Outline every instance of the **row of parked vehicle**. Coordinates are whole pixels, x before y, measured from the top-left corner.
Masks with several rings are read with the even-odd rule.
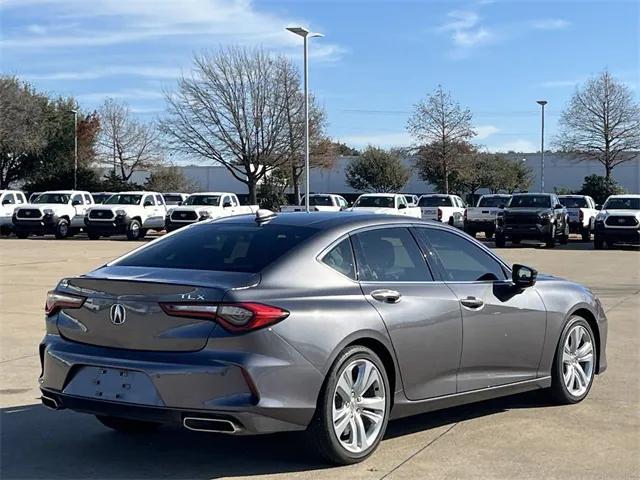
[[[169,231],[204,219],[257,212],[258,206],[241,206],[236,194],[225,192],[206,192],[189,195],[177,193],[162,194],[158,192],[140,191],[131,191],[105,194],[101,193],[92,194],[86,191],[65,190],[42,192],[32,195],[27,203],[24,193],[19,191],[3,190],[0,194],[0,225],[4,234],[14,231],[19,238],[26,238],[31,235],[53,234],[57,239],[63,239],[84,231],[90,239],[125,234],[130,241],[143,238],[149,230],[161,231],[165,229]]]
[[[517,244],[524,240],[536,240],[552,247],[558,242],[566,245],[570,233],[577,233],[586,241],[590,241],[593,234],[594,248],[599,249],[621,243],[640,244],[640,195],[616,195],[609,197],[604,206],[596,205],[592,197],[581,195],[558,195],[547,193],[492,194],[481,196],[476,206],[467,206],[460,196],[440,194],[413,195],[394,193],[361,194],[351,207],[344,197],[334,194],[310,194],[309,201],[311,211],[366,211],[381,214],[394,214],[437,221],[462,229],[474,237],[482,231],[488,239],[495,237],[496,246],[503,247],[509,242]],[[1,190],[0,195],[0,227],[5,234],[13,230],[20,239],[32,235],[53,234],[60,239],[75,235],[83,229],[91,239],[125,234],[130,241],[143,238],[149,230],[172,231],[189,224],[208,219],[254,213],[259,209],[257,205],[241,205],[236,195],[229,192],[206,192],[190,194],[140,191],[91,193],[84,191],[64,190],[35,193],[27,201],[23,191]],[[304,212],[304,205],[281,206],[280,212]]]
[[[517,245],[523,240],[532,240],[545,243],[547,247],[554,247],[556,243],[567,244],[570,233],[580,234],[583,241],[591,241],[592,235],[595,249],[599,249],[621,243],[640,245],[640,195],[616,195],[609,197],[603,206],[597,205],[589,195],[557,195],[550,193],[519,193],[514,195],[502,194],[481,195],[476,206],[468,206],[458,195],[428,194],[420,196],[401,194],[365,194],[360,196],[350,208],[342,196],[330,194],[316,194],[310,196],[310,208],[314,211],[368,211],[404,215],[442,222],[462,229],[474,237],[482,231],[489,240],[495,236],[496,247],[505,247],[508,241]],[[303,205],[281,207],[282,212],[304,211]]]

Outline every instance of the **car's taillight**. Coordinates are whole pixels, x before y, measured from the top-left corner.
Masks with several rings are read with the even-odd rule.
[[[266,327],[284,319],[289,315],[288,311],[275,307],[258,303],[244,302],[214,305],[210,304],[162,303],[160,307],[169,315],[210,319],[215,321],[228,331],[235,333],[246,332]]]
[[[51,315],[62,309],[76,309],[81,307],[86,299],[85,297],[66,294],[54,291],[48,291],[45,306],[45,311],[47,315]]]
[[[584,218],[584,212],[581,210],[579,210],[579,221],[582,222]]]
[[[441,208],[438,208],[437,211],[437,218],[440,222],[442,219],[443,213]]]

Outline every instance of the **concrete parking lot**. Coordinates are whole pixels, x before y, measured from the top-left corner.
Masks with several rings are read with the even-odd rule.
[[[552,406],[541,391],[427,414],[392,422],[378,451],[366,462],[349,467],[329,468],[307,451],[302,434],[283,434],[259,437],[234,437],[190,432],[175,428],[164,428],[150,435],[129,437],[106,430],[92,416],[46,410],[38,401],[37,379],[40,370],[36,348],[43,334],[43,306],[46,293],[61,277],[83,273],[141,244],[118,240],[90,241],[80,238],[63,241],[48,239],[0,239],[0,336],[1,478],[195,478],[202,479],[226,477],[362,479],[401,478],[536,478],[609,479],[640,478],[640,252],[631,249],[594,251],[591,244],[576,242],[551,250],[525,245],[498,251],[507,261],[527,264],[545,272],[582,282],[592,288],[604,303],[609,320],[608,371],[596,379],[588,399],[576,406]]]

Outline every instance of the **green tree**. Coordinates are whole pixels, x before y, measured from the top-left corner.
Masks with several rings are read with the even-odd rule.
[[[579,194],[591,196],[597,204],[603,204],[610,195],[620,194],[625,193],[625,189],[614,180],[606,177],[594,174],[585,177],[582,187],[579,192]]]
[[[472,154],[476,151],[474,146],[469,143],[464,143],[446,146],[448,158],[446,162],[442,162],[442,145],[437,142],[425,145],[419,148],[415,162],[416,169],[421,179],[428,182],[434,186],[437,192],[444,193],[462,193],[465,189],[464,182],[469,180],[461,180],[461,176],[463,176],[467,173],[472,174],[472,172],[468,172],[465,165]]]
[[[516,159],[509,159],[507,156],[499,154],[492,154],[487,158],[486,169],[487,181],[485,187],[489,189],[492,193],[497,193],[501,191],[512,193],[519,191],[527,191],[531,186],[533,182],[533,172],[523,161]]]
[[[274,211],[277,211],[281,205],[285,205],[287,203],[287,199],[285,193],[288,183],[288,174],[282,169],[275,169],[263,181],[258,188],[258,200],[260,207]]]
[[[401,190],[409,180],[410,172],[395,152],[390,151],[386,151],[380,148],[369,146],[357,157],[351,160],[346,169],[346,179],[348,184],[357,191],[370,192],[393,192]]]
[[[180,168],[173,166],[155,168],[150,175],[144,184],[144,188],[149,191],[166,192],[173,192],[192,193],[201,189],[199,184],[191,179],[185,176]]]

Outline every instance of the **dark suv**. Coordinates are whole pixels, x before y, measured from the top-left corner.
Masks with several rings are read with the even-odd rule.
[[[569,236],[569,228],[568,213],[555,194],[539,193],[526,193],[521,194],[514,194],[507,206],[497,215],[496,226],[495,243],[497,247],[504,247],[507,239],[516,244],[523,240],[536,240],[544,242],[548,248],[554,247],[557,239],[562,244],[567,244]]]

